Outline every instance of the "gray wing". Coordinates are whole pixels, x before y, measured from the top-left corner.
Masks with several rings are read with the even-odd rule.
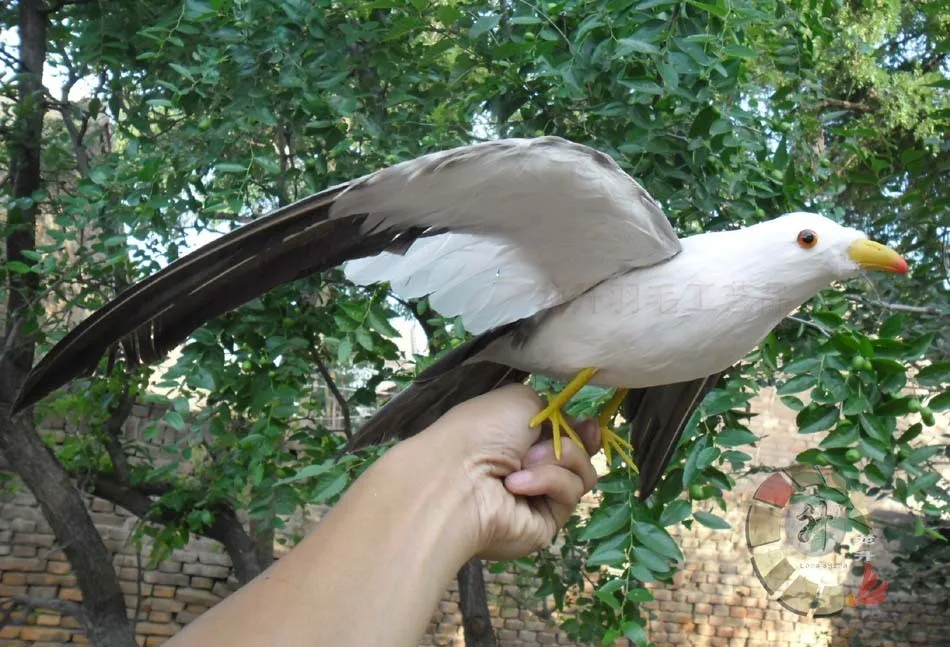
[[[347,277],[362,284],[388,280],[394,292],[405,299],[429,295],[432,307],[447,317],[461,316],[466,329],[476,334],[526,317],[572,299],[611,276],[666,260],[680,251],[680,242],[658,204],[608,156],[591,148],[554,137],[502,140],[430,155],[390,168],[366,179],[357,189],[339,198],[333,214],[371,213],[367,228],[424,225],[449,230],[440,235],[418,240],[402,254],[388,253],[346,264]]]
[[[358,283],[393,279],[397,293],[432,296],[432,305],[448,316],[460,315],[473,333],[508,323],[571,299],[612,275],[665,260],[679,252],[680,244],[661,209],[644,190],[603,153],[562,139],[548,137],[528,140],[501,140],[423,156],[338,186],[275,211],[200,248],[122,293],[64,337],[31,371],[14,406],[19,411],[74,378],[91,372],[105,353],[120,343],[129,364],[157,362],[202,324],[282,284],[357,259],[373,257],[346,270]]]

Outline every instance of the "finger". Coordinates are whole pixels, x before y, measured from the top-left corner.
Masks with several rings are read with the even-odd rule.
[[[562,454],[560,460],[556,459],[552,440],[546,440],[535,444],[527,451],[521,461],[521,469],[529,469],[536,466],[547,465],[557,465],[566,468],[580,476],[584,484],[588,489],[592,489],[597,483],[597,474],[586,451],[572,442],[562,443]]]
[[[584,445],[588,455],[592,456],[600,450],[601,446],[601,436],[600,425],[596,418],[592,418],[577,424],[574,428]]]
[[[505,487],[513,494],[521,496],[544,496],[559,504],[572,508],[577,505],[585,493],[589,490],[580,475],[556,464],[544,464],[510,474],[505,479]]]

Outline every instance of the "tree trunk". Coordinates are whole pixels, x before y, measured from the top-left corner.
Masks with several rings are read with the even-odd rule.
[[[466,647],[498,647],[498,643],[491,624],[491,618],[488,608],[483,569],[481,560],[473,559],[464,565],[457,575],[460,598],[460,606],[463,622],[465,643]]]
[[[9,293],[7,307],[4,350],[0,365],[0,449],[38,501],[47,521],[63,546],[82,593],[89,641],[100,647],[136,647],[135,637],[127,618],[124,600],[112,563],[111,556],[89,516],[81,497],[63,468],[36,432],[31,412],[26,412],[11,420],[8,410],[34,360],[34,340],[29,333],[36,294],[37,274],[9,273]],[[42,186],[41,169],[42,134],[45,105],[42,83],[46,52],[47,11],[41,0],[21,0],[19,4],[20,72],[15,122],[10,145],[11,173],[16,207],[9,211],[6,244],[6,260],[33,263],[22,254],[35,248],[37,208],[30,199]]]

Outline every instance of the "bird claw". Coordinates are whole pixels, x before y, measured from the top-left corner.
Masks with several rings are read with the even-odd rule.
[[[584,445],[580,438],[567,420],[561,408],[551,401],[542,411],[537,414],[530,420],[529,425],[533,427],[541,425],[544,421],[550,421],[552,429],[552,433],[555,455],[556,460],[560,460],[562,453],[562,447],[561,432],[565,433],[570,439],[582,449],[585,449]]]
[[[609,466],[612,459],[612,451],[615,451],[620,456],[630,469],[639,474],[639,472],[632,457],[634,450],[632,445],[619,435],[610,430],[606,424],[601,424],[600,429],[602,447],[604,451],[607,464]]]

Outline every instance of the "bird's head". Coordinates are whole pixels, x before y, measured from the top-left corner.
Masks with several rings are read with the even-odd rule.
[[[903,274],[908,271],[908,263],[897,252],[879,243],[870,241],[865,234],[855,229],[843,226],[825,217],[813,213],[794,212],[754,226],[768,230],[769,238],[776,243],[775,254],[790,262],[804,275],[821,276],[834,280],[844,280],[852,277],[864,270],[882,270]]]

